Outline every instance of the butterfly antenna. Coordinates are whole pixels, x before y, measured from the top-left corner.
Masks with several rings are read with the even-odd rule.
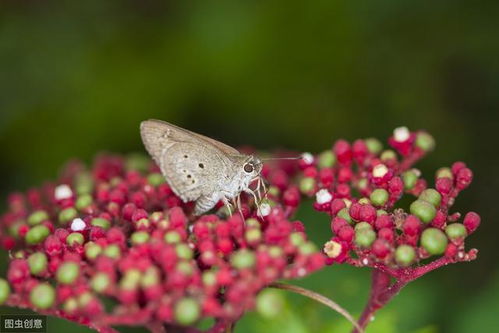
[[[297,160],[303,158],[300,156],[296,157],[282,157],[268,158],[264,158],[260,159],[263,161],[276,160]]]

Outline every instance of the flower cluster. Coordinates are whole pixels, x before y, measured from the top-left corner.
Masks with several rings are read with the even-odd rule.
[[[139,156],[128,158],[106,155],[97,158],[91,171],[78,162],[68,164],[57,183],[13,195],[8,198],[9,209],[0,219],[0,245],[10,251],[11,257],[6,280],[0,278],[0,304],[32,308],[37,311],[68,319],[110,333],[113,325],[144,325],[158,333],[169,327],[197,333],[196,324],[209,317],[215,320],[210,332],[220,332],[253,307],[260,291],[280,279],[298,278],[320,269],[326,264],[342,263],[373,268],[373,283],[370,299],[358,323],[357,329],[365,327],[376,310],[385,304],[409,282],[434,269],[450,263],[476,259],[477,249],[465,250],[465,239],[479,227],[479,214],[470,211],[463,217],[450,209],[459,193],[471,184],[473,173],[463,162],[457,162],[436,172],[434,186],[429,186],[413,164],[434,148],[434,139],[424,131],[412,132],[402,126],[387,140],[392,149],[385,149],[379,140],[371,138],[352,142],[339,140],[329,149],[317,155],[306,153],[299,159],[274,160],[263,165],[262,176],[268,185],[263,202],[255,202],[253,197],[243,193],[239,211],[231,215],[221,202],[215,207],[217,213],[194,217],[192,203],[185,204],[174,194],[157,168],[150,160]],[[302,222],[290,220],[304,197],[315,197],[314,208],[330,215],[333,235],[321,252],[308,240]]]
[[[256,297],[260,290],[278,279],[302,277],[321,268],[325,262],[325,257],[306,237],[302,223],[289,221],[290,216],[298,204],[300,195],[297,188],[283,183],[283,194],[277,194],[275,185],[270,196],[281,204],[265,207],[264,217],[258,215],[253,203],[244,199],[242,214],[224,215],[224,208],[220,207],[218,215],[192,216],[192,204],[184,204],[174,195],[155,165],[147,159],[136,157],[125,159],[121,157],[105,155],[97,158],[92,170],[87,170],[79,163],[70,163],[56,184],[47,184],[41,188],[11,195],[8,200],[9,210],[0,219],[0,244],[12,254],[6,280],[0,278],[0,302],[13,306],[32,308],[40,312],[63,317],[102,331],[111,331],[111,325],[145,325],[151,328],[172,325],[193,326],[203,318],[213,318],[217,321],[212,328],[212,332],[221,328],[216,323],[234,321],[254,305]]]
[[[463,162],[456,162],[450,168],[444,167],[436,172],[434,186],[430,187],[421,176],[421,172],[411,166],[434,147],[434,139],[424,131],[410,132],[406,127],[396,128],[388,142],[393,149],[384,150],[380,141],[373,139],[357,140],[351,144],[343,140],[337,141],[331,149],[316,156],[305,155],[300,162],[301,171],[300,190],[309,196],[316,195],[314,206],[317,210],[327,212],[331,217],[332,238],[324,245],[324,251],[329,258],[329,263],[344,262],[357,266],[368,266],[392,271],[417,266],[420,261],[432,256],[444,256],[440,263],[473,260],[476,256],[476,248],[466,252],[464,246],[465,238],[476,230],[480,223],[480,216],[470,211],[460,223],[461,214],[448,212],[459,192],[469,186],[472,180],[473,173]],[[407,210],[396,206],[405,193],[414,197]]]

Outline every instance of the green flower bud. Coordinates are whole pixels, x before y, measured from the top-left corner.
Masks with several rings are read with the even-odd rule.
[[[106,274],[101,272],[97,272],[92,278],[90,284],[93,290],[99,293],[101,293],[105,291],[109,286],[111,282],[109,276]]]
[[[57,281],[63,284],[70,284],[74,282],[77,278],[79,276],[80,268],[79,264],[74,262],[65,262],[59,266],[56,272],[56,277]]]
[[[422,222],[427,224],[431,222],[434,218],[436,214],[437,211],[435,207],[430,203],[426,201],[417,199],[419,200],[414,201],[410,206],[410,210],[411,214],[416,215]]]
[[[79,196],[75,203],[76,208],[79,210],[81,210],[91,205],[93,201],[93,200],[92,196],[89,194],[83,194]]]
[[[147,179],[148,183],[152,185],[153,186],[158,186],[166,182],[166,181],[164,177],[161,173],[152,173],[148,175]]]
[[[126,170],[133,170],[145,173],[149,168],[150,161],[148,157],[143,154],[135,153],[128,155],[125,161],[125,166]]]
[[[16,238],[19,238],[19,228],[24,225],[26,225],[23,220],[19,220],[15,222],[9,227],[8,231],[10,235]]]
[[[140,271],[135,269],[132,269],[128,270],[120,281],[120,288],[128,290],[133,290],[138,288],[142,275]]]
[[[94,259],[102,252],[102,247],[99,245],[93,242],[90,242],[86,243],[84,248],[85,252],[85,256],[89,259],[93,260]]]
[[[42,252],[35,252],[28,257],[28,263],[30,270],[31,274],[36,275],[38,275],[46,270],[47,266],[47,259],[46,255]]]
[[[359,190],[363,190],[367,188],[368,184],[368,180],[365,178],[360,178],[357,182],[357,187]]]
[[[448,225],[445,229],[445,232],[450,239],[453,240],[462,239],[466,237],[467,235],[467,231],[464,225],[460,223],[453,223]]]
[[[74,233],[69,234],[66,239],[66,243],[70,246],[81,245],[84,243],[84,237],[81,233],[77,232],[72,232]]]
[[[440,205],[441,201],[441,196],[439,192],[434,189],[430,188],[427,189],[425,189],[420,195],[418,199],[426,201],[430,203],[434,206],[437,207]]]
[[[189,276],[193,274],[194,273],[194,269],[191,263],[187,261],[180,261],[176,266],[176,270],[183,273],[185,275]]]
[[[176,231],[169,231],[164,235],[164,239],[166,243],[171,244],[177,243],[181,241],[181,235]]]
[[[269,255],[273,258],[277,258],[283,255],[283,249],[281,247],[277,246],[270,246],[268,250]]]
[[[417,182],[418,178],[418,177],[417,173],[413,170],[409,170],[403,173],[402,174],[402,178],[404,185],[405,190],[409,190],[413,189]]]
[[[280,194],[280,189],[275,186],[270,186],[268,190],[268,195],[273,196],[279,196]]]
[[[199,304],[195,299],[186,297],[180,300],[175,304],[174,309],[174,317],[176,322],[182,325],[188,326],[193,324],[200,318],[201,312],[201,308]]]
[[[260,223],[257,219],[253,218],[250,218],[245,221],[246,228],[255,228],[259,229],[261,228],[261,224]]]
[[[0,279],[0,305],[3,304],[7,300],[10,295],[10,287],[8,283],[5,279],[1,278]]]
[[[372,226],[367,222],[360,222],[356,224],[354,228],[355,231],[361,230],[363,229],[367,229],[372,230]]]
[[[140,283],[143,289],[144,288],[149,288],[147,287],[158,285],[160,282],[160,278],[158,269],[155,267],[151,267],[146,270],[142,276]]]
[[[416,137],[415,145],[421,149],[426,152],[433,150],[435,146],[435,141],[433,137],[429,134],[425,132],[418,132],[417,136]]]
[[[72,220],[77,217],[78,214],[76,209],[73,207],[69,207],[64,209],[59,213],[59,222],[62,224],[64,224]]]
[[[202,280],[204,285],[211,286],[215,285],[217,281],[216,274],[214,271],[204,271],[202,275]]]
[[[54,289],[50,284],[46,283],[41,283],[36,286],[30,291],[30,301],[36,308],[41,309],[47,309],[51,307],[54,303],[55,299],[55,293]]]
[[[48,213],[42,210],[38,210],[34,212],[28,217],[28,224],[31,225],[35,225],[40,223],[44,221],[49,219]]]
[[[264,289],[263,291],[258,294],[256,301],[256,309],[261,316],[268,318],[275,318],[281,313],[284,308],[285,303],[281,293],[275,290]]]
[[[148,228],[150,225],[150,221],[146,218],[142,218],[136,222],[136,227],[139,228]]]
[[[350,224],[354,223],[353,222],[353,221],[349,213],[349,212],[348,208],[344,207],[346,208],[342,208],[337,214],[338,217],[342,218],[348,222]]]
[[[64,302],[62,306],[64,311],[68,313],[75,313],[78,308],[78,304],[76,299],[72,297],[70,297]]]
[[[323,152],[319,155],[318,161],[318,165],[320,169],[325,168],[330,168],[334,166],[336,162],[336,157],[332,151],[328,150]]]
[[[250,268],[253,267],[256,262],[256,258],[254,253],[251,251],[246,249],[242,249],[233,253],[231,257],[231,263],[235,268],[240,269]]]
[[[177,244],[175,249],[176,251],[176,253],[179,258],[188,260],[193,258],[193,253],[192,249],[186,244],[184,243],[181,243]]]
[[[307,177],[305,177],[301,179],[299,185],[300,191],[305,194],[311,193],[314,189],[316,184],[316,180],[313,178]]]
[[[13,253],[13,257],[16,259],[25,259],[26,257],[26,252],[23,250],[18,250]]]
[[[94,298],[92,294],[89,292],[84,292],[78,296],[77,302],[79,307],[84,307]]]
[[[252,243],[260,241],[262,238],[262,233],[259,229],[251,228],[249,229],[247,229],[245,233],[245,237],[246,241]]]
[[[448,178],[453,179],[453,174],[450,168],[446,167],[444,167],[439,169],[438,169],[436,173],[436,178]]]
[[[416,257],[416,253],[414,248],[411,246],[403,244],[403,245],[398,246],[395,252],[395,259],[398,264],[403,267],[406,267],[411,265],[414,261]]]
[[[386,150],[382,152],[380,158],[382,161],[393,160],[397,160],[397,154],[392,150]]]
[[[114,244],[110,244],[104,249],[103,254],[108,257],[115,259],[117,259],[120,257],[121,253],[121,251],[118,245]]]
[[[425,250],[429,253],[433,255],[439,255],[444,253],[448,244],[448,240],[444,232],[439,229],[433,228],[429,228],[424,230],[421,236],[421,244]]]
[[[376,189],[371,193],[370,198],[371,202],[376,206],[381,206],[385,205],[389,197],[389,192],[384,189]]]
[[[369,248],[375,240],[376,238],[376,232],[369,225],[369,228],[365,227],[359,228],[358,229],[356,225],[355,232],[355,234],[354,241],[357,246],[364,248]],[[366,222],[362,222],[358,224],[365,223]]]
[[[291,244],[295,245],[293,246],[298,246],[302,245],[305,241],[305,237],[303,233],[301,232],[292,232],[289,237]]]
[[[377,139],[375,138],[368,138],[364,140],[364,141],[370,153],[374,154],[375,155],[379,154],[382,151],[383,147],[382,143]]]
[[[135,231],[131,236],[131,241],[134,245],[146,243],[149,240],[150,236],[148,232],[144,231]]]
[[[26,233],[25,239],[27,244],[32,245],[38,244],[44,241],[46,237],[50,234],[50,230],[46,226],[42,225],[37,225],[33,227]]]
[[[299,252],[304,255],[309,255],[314,253],[317,252],[317,248],[314,243],[310,242],[311,241],[306,241],[306,242],[300,245],[299,248]]]
[[[106,230],[110,228],[111,224],[107,219],[96,217],[91,220],[90,224],[93,226],[99,227]]]
[[[369,204],[370,204],[370,200],[368,198],[364,197],[363,197],[359,199],[358,203],[362,205]]]
[[[76,176],[75,181],[75,189],[78,195],[91,194],[93,190],[94,187],[94,183],[92,177],[89,173],[80,173]]]

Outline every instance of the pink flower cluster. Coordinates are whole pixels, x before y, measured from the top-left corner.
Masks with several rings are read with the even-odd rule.
[[[324,251],[329,258],[329,263],[344,262],[357,266],[380,267],[392,272],[395,277],[397,268],[401,271],[411,266],[417,266],[420,261],[431,256],[446,258],[441,263],[473,260],[476,256],[476,248],[466,252],[464,245],[465,238],[475,231],[481,222],[477,213],[469,212],[460,223],[461,214],[448,212],[459,192],[470,185],[473,173],[463,162],[456,162],[449,168],[441,168],[436,173],[433,187],[429,187],[419,170],[412,168],[413,164],[434,147],[434,139],[424,131],[410,132],[406,127],[396,129],[388,141],[393,150],[384,150],[381,143],[375,139],[357,140],[351,144],[343,140],[337,141],[331,149],[317,156],[306,156],[300,161],[301,171],[300,188],[304,194],[317,196],[314,206],[317,210],[327,212],[331,217],[331,229],[334,236],[324,245]],[[396,206],[405,193],[414,197],[408,210]]]
[[[279,195],[273,191],[272,198],[284,202],[269,209],[259,218],[253,204],[246,199],[242,209],[244,217],[238,214],[226,217],[222,206],[217,215],[192,216],[192,204],[183,204],[173,193],[151,161],[135,157],[127,160],[121,157],[105,155],[97,158],[92,170],[86,170],[80,163],[72,163],[65,169],[57,183],[11,195],[8,200],[9,210],[0,219],[0,243],[12,254],[6,280],[0,279],[0,301],[12,306],[29,307],[41,312],[66,318],[102,331],[111,331],[111,325],[146,325],[152,329],[169,325],[194,326],[203,318],[214,318],[218,323],[235,321],[247,310],[253,308],[258,291],[279,279],[302,277],[323,267],[326,258],[306,237],[302,223],[289,221],[289,217],[298,204],[300,194],[295,186]],[[220,330],[221,325],[214,324],[212,331]]]
[[[473,173],[463,162],[457,162],[436,172],[433,186],[429,186],[413,164],[434,148],[434,139],[424,131],[412,132],[402,126],[387,140],[392,149],[384,149],[382,143],[372,138],[350,142],[339,140],[329,149],[317,155],[306,153],[298,160],[280,160],[264,164],[262,175],[269,185],[264,200],[257,205],[250,196],[243,194],[240,211],[231,216],[221,202],[216,208],[216,214],[193,217],[193,203],[185,204],[174,194],[152,161],[141,157],[126,158],[106,155],[97,158],[92,169],[88,170],[79,163],[70,163],[56,183],[9,196],[9,210],[0,219],[0,245],[10,251],[11,257],[6,280],[0,278],[0,304],[31,308],[37,311],[69,319],[102,331],[112,331],[112,325],[144,325],[157,333],[169,328],[198,333],[195,327],[202,319],[216,319],[210,331],[220,332],[253,307],[259,291],[280,279],[299,278],[318,270],[326,264],[342,263],[373,268],[373,285],[370,300],[359,321],[360,327],[365,327],[376,310],[385,304],[409,282],[434,269],[450,263],[476,259],[477,249],[465,250],[465,239],[477,229],[480,223],[479,215],[471,211],[463,217],[450,209],[459,193],[471,184]],[[314,208],[330,215],[333,235],[320,252],[306,237],[304,225],[291,219],[304,197],[315,197]],[[403,196],[413,197],[404,209]]]

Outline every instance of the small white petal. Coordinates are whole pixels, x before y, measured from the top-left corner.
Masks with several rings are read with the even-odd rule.
[[[332,199],[333,198],[330,192],[326,189],[322,189],[317,192],[316,193],[316,202],[319,204],[324,204],[330,202]]]
[[[326,242],[323,249],[326,255],[330,258],[334,258],[338,257],[341,253],[342,249],[342,245],[339,243],[335,241],[330,241]]]
[[[305,268],[299,268],[297,272],[298,276],[302,277],[306,275],[307,272]]]
[[[414,174],[418,177],[420,177],[422,173],[421,172],[419,169],[414,168],[410,170],[413,172],[414,172]]]
[[[407,127],[399,127],[395,129],[393,133],[395,141],[400,142],[404,142],[409,139],[410,135],[410,132]]]
[[[314,161],[314,156],[310,153],[306,152],[301,155],[303,161],[307,164],[312,164]]]
[[[367,258],[363,258],[365,259],[362,259],[362,264],[366,266],[369,264],[369,260]]]
[[[262,203],[259,210],[261,215],[262,216],[264,217],[269,215],[271,212],[271,206],[267,203]]]
[[[388,168],[383,164],[377,164],[373,169],[372,173],[373,177],[378,178],[384,177],[388,171]]]
[[[67,199],[72,197],[73,193],[71,189],[68,185],[64,184],[60,185],[55,188],[55,193],[54,195],[56,200],[62,200]]]
[[[86,225],[86,223],[80,218],[76,218],[72,221],[71,226],[71,230],[74,231],[80,231],[85,229]]]

